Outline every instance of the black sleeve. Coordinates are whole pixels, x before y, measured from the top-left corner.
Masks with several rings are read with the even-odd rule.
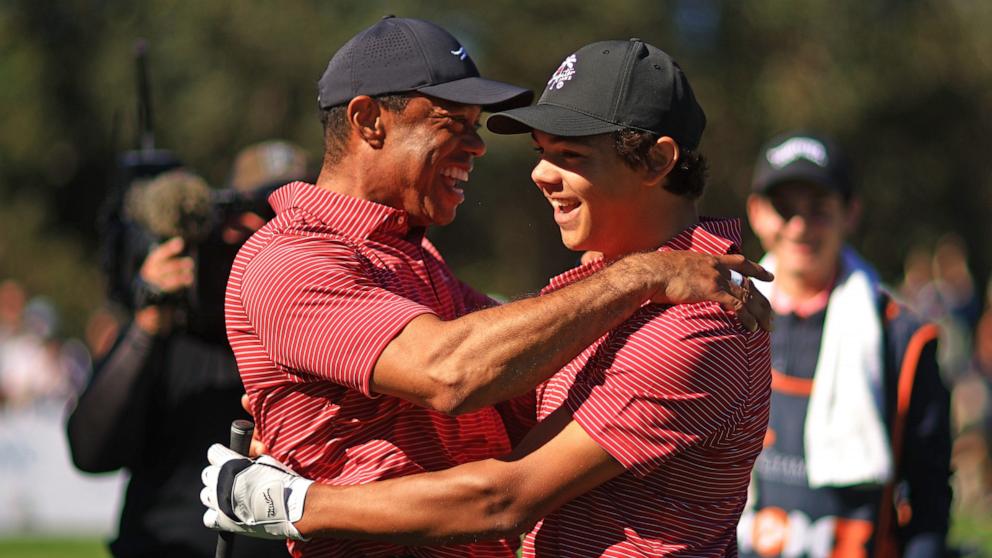
[[[162,359],[157,348],[162,342],[142,330],[133,322],[117,340],[109,353],[95,368],[89,383],[80,395],[67,423],[67,434],[71,456],[76,467],[83,471],[95,473],[112,471],[129,465],[140,444],[151,396],[155,364]]]
[[[949,409],[951,396],[940,375],[936,359],[937,341],[933,340],[924,345],[919,355],[906,423],[903,445],[901,469],[911,509],[911,520],[900,529],[906,558],[942,556],[948,529],[951,500],[950,473],[951,442]],[[917,355],[906,354],[903,358],[913,358]]]

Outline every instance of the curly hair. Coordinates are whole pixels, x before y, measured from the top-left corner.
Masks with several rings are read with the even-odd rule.
[[[320,110],[320,120],[323,128],[324,146],[324,158],[323,165],[334,165],[340,161],[345,152],[349,130],[347,115],[347,104],[342,104]],[[384,108],[392,112],[402,112],[406,107],[411,97],[409,94],[397,93],[371,97]]]
[[[701,152],[685,149],[680,149],[677,163],[668,176],[664,188],[671,193],[693,199],[698,199],[704,191],[708,172],[708,163]],[[659,134],[627,128],[614,133],[614,144],[617,153],[631,169],[651,165],[650,151],[660,137]]]

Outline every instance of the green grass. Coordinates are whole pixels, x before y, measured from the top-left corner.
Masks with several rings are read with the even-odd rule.
[[[0,558],[109,558],[110,554],[106,549],[105,540],[93,539],[62,539],[16,538],[14,539],[0,539]],[[958,514],[953,520],[950,538],[951,544],[972,552],[967,556],[992,557],[992,516],[983,517]]]
[[[48,539],[18,538],[16,539],[0,539],[0,558],[109,558],[111,554],[106,550],[106,541],[95,539]]]
[[[968,556],[992,556],[992,516],[981,516],[967,515],[958,513],[952,520],[951,532],[949,537],[951,544],[964,550],[973,552]]]

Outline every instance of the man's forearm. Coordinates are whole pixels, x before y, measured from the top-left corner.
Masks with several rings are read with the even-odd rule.
[[[294,524],[304,536],[330,537],[373,540],[408,545],[435,545],[514,537],[531,527],[524,512],[517,507],[511,486],[501,486],[482,471],[493,466],[494,460],[464,464],[453,469],[356,486],[312,485],[307,494],[303,517]]]
[[[313,485],[267,455],[253,463],[217,443],[208,450],[209,465],[201,476],[205,486],[200,498],[209,509],[203,520],[208,527],[257,536],[284,534],[295,539],[315,536],[382,541],[408,545],[432,545],[515,537],[557,508],[625,472],[624,467],[587,434],[564,407],[545,418],[508,456],[462,464],[447,470],[419,474],[355,486]],[[284,499],[274,498],[281,487]]]
[[[540,519],[566,503],[623,473],[625,468],[590,437],[565,408],[560,408],[542,421],[509,456],[463,464],[447,470],[415,475],[357,486],[312,485],[306,497],[303,516],[295,525],[304,536],[322,536],[378,540],[414,545],[428,545],[514,537],[528,530]]]
[[[408,375],[411,369],[423,371],[441,386],[437,391],[439,400],[430,401],[430,406],[452,413],[472,411],[524,393],[549,377],[602,335],[625,320],[664,284],[666,254],[652,253],[631,256],[588,278],[552,293],[469,314],[456,320],[441,322],[411,334],[406,331],[387,347],[376,370],[374,381],[384,378],[382,365],[393,367],[387,373]],[[382,393],[397,395],[374,385],[373,389]]]

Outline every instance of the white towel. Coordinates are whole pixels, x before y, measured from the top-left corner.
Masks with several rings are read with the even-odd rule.
[[[883,400],[883,346],[882,325],[878,310],[880,289],[876,271],[851,248],[845,247],[842,256],[841,274],[830,296],[804,431],[807,478],[811,487],[883,484],[892,477],[892,457],[888,438],[882,417]],[[771,255],[766,255],[760,263],[774,273],[775,261]],[[756,286],[770,299],[772,284],[757,282]]]

